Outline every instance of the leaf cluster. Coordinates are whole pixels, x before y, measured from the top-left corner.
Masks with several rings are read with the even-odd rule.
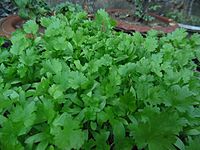
[[[11,150],[35,149],[40,150],[96,149],[101,150],[109,149],[130,150],[135,146],[139,149],[160,150],[178,149],[194,150],[199,148],[200,128],[200,73],[195,71],[197,66],[192,60],[196,58],[200,59],[200,36],[196,33],[189,39],[185,30],[179,29],[162,37],[158,37],[156,31],[150,31],[145,37],[138,33],[128,34],[114,31],[112,21],[103,10],[99,10],[94,21],[88,20],[86,12],[76,12],[72,10],[65,13],[54,16],[41,18],[40,23],[45,29],[44,33],[39,32],[39,25],[33,20],[28,21],[21,30],[16,30],[11,39],[12,45],[10,49],[1,47],[0,52],[0,149]],[[27,38],[27,34],[32,34],[31,38]],[[1,38],[0,46],[5,42]]]
[[[25,19],[41,18],[39,17],[43,16],[47,16],[50,12],[50,8],[46,2],[45,0],[13,0],[14,2],[14,3],[18,9],[18,12],[19,16]]]

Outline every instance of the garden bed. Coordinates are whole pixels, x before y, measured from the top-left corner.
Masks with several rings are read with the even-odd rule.
[[[10,150],[15,149],[86,149],[125,149],[129,150],[136,149],[160,150],[169,149],[192,150],[199,147],[200,139],[200,115],[199,111],[200,97],[200,73],[195,71],[197,67],[193,59],[199,59],[200,35],[195,34],[188,38],[188,34],[183,29],[179,29],[174,32],[161,36],[155,31],[150,31],[144,36],[137,32],[130,34],[114,31],[115,24],[105,11],[99,9],[94,20],[89,19],[87,13],[80,11],[74,7],[67,5],[63,14],[57,11],[54,16],[40,18],[36,21],[31,19],[25,23],[22,29],[16,31],[11,38],[11,47],[5,46],[4,38],[0,38],[0,97],[0,149]],[[44,32],[39,31],[40,26],[44,27]],[[27,38],[27,34],[31,34],[31,38]]]

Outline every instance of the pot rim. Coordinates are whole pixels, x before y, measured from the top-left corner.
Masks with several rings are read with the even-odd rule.
[[[6,17],[1,19],[0,22],[0,36],[7,37],[9,38],[11,36],[12,32],[14,32],[16,29],[16,25],[20,23],[22,23],[26,20],[24,20],[17,15],[10,15]]]
[[[154,13],[150,13],[148,14],[154,17],[158,20],[168,25],[167,27],[160,26],[156,26],[152,27],[145,25],[136,25],[129,23],[127,23],[127,22],[115,19],[117,22],[117,29],[120,29],[126,31],[134,31],[143,32],[143,33],[148,31],[150,30],[154,30],[161,31],[165,33],[169,33],[172,32],[178,28],[179,26],[175,21],[169,18],[158,15]],[[115,9],[109,8],[105,10],[109,13],[121,12],[125,12],[130,13],[130,11],[126,9]]]

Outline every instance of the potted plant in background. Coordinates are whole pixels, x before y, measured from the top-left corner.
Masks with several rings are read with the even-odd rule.
[[[12,32],[16,30],[18,28],[20,28],[25,21],[25,20],[30,19],[35,19],[37,23],[38,18],[40,18],[43,16],[51,15],[50,14],[51,10],[47,3],[46,4],[45,0],[13,0],[9,2],[11,3],[18,8],[18,15],[14,14],[7,16],[9,17],[3,18],[0,22],[0,36],[9,37],[10,37]]]
[[[13,0],[15,5],[18,7],[18,14],[21,18],[26,19],[28,19],[39,18],[39,17],[48,15],[50,10],[50,6],[49,8],[45,0]]]
[[[146,32],[153,29],[156,30],[161,31],[165,33],[171,32],[175,30],[178,26],[173,20],[157,14],[158,8],[159,8],[163,7],[161,6],[159,1],[147,0],[130,0],[128,1],[132,8],[130,9],[116,9],[110,8],[107,10],[111,16],[115,18],[116,19],[118,23],[117,27],[122,30],[129,31],[133,31]]]

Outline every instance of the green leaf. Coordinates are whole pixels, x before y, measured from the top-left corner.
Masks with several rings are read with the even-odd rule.
[[[193,135],[191,136],[198,135],[196,136],[200,135],[200,128],[194,129],[196,128],[192,129],[186,131],[187,135]]]
[[[96,133],[95,136],[95,141],[97,148],[97,149],[102,150],[109,150],[110,148],[111,147],[107,144],[107,140],[110,134],[109,131],[102,130],[100,133]]]
[[[68,52],[68,54],[72,54],[73,50],[73,48],[70,42],[66,41],[67,40],[63,37],[57,37],[59,38],[55,38],[52,42],[54,43],[52,43],[54,48],[57,50],[67,50]]]
[[[108,17],[110,16],[106,13],[108,12],[106,12],[102,9],[101,9],[99,10],[98,10],[96,15],[95,18],[95,22],[99,25],[100,25],[102,30],[105,31],[106,31],[112,28],[115,24],[115,22]]]
[[[126,76],[135,71],[136,67],[136,64],[134,63],[128,63],[122,66],[119,66],[119,74],[122,76]]]
[[[15,35],[11,37],[12,46],[10,50],[11,54],[16,55],[17,55],[21,54],[24,50],[30,46],[30,39],[27,39],[25,35],[26,34],[21,33],[23,32],[18,31],[13,34]]]
[[[38,115],[37,120],[39,122],[48,121],[46,122],[51,123],[56,115],[56,110],[55,112],[54,106],[55,106],[52,100],[50,99],[41,98],[42,103],[38,104],[37,117]]]
[[[88,81],[88,80],[84,75],[84,74],[77,71],[76,72],[72,71],[74,72],[70,72],[68,80],[69,84],[70,87],[74,89],[76,89],[85,85]]]
[[[194,100],[190,98],[194,93],[190,91],[189,87],[187,85],[182,87],[179,86],[179,85],[175,85],[171,87],[168,92],[167,97],[168,101],[171,105],[175,107],[181,112],[183,112],[189,110],[190,107],[193,102],[194,104]]]
[[[186,146],[186,150],[198,150],[200,145],[200,138],[198,137],[194,139],[195,140],[190,139],[189,144],[189,146]]]
[[[4,38],[0,37],[0,48],[4,43]]]
[[[40,133],[36,134],[32,136],[30,136],[30,137],[26,139],[25,143],[31,144],[40,142],[46,139],[47,138],[45,133]]]
[[[123,142],[121,141],[125,140],[125,131],[126,133],[125,128],[123,124],[123,123],[117,120],[115,120],[111,122],[113,129],[114,141],[116,150],[117,149],[120,149],[119,146],[120,148]]]
[[[30,34],[33,33],[31,34],[36,34],[39,28],[39,26],[34,20],[30,20],[26,22],[23,26],[25,32]]]
[[[5,121],[6,123],[7,118],[1,115],[0,116],[0,125],[2,125]]]
[[[116,120],[112,122],[113,129],[113,133],[115,138],[115,143],[116,143],[121,140],[125,137],[125,129],[123,124],[122,123],[122,122]]]
[[[67,39],[71,39],[74,35],[74,32],[71,27],[67,27],[65,28],[66,32]]]
[[[18,6],[19,7],[24,7],[28,4],[30,0],[14,0],[15,2]]]
[[[54,84],[54,85],[51,86],[48,91],[51,96],[55,99],[57,99],[64,98],[63,89],[59,86]]]
[[[184,82],[184,83],[188,83],[193,76],[193,74],[194,72],[190,70],[185,68],[186,69],[182,69],[181,72],[182,78]]]
[[[58,148],[63,149],[80,149],[86,139],[86,133],[81,130],[79,126],[80,123],[77,121],[72,119],[72,117],[66,114],[63,114],[57,118],[53,124],[54,124],[54,126],[52,130],[52,134],[54,135],[55,144]]]
[[[48,71],[48,72],[56,74],[61,72],[62,70],[62,64],[60,60],[56,59],[51,59],[53,60],[45,60],[43,63],[43,67],[44,67],[42,71],[43,72],[44,70],[44,72]]]
[[[180,140],[182,139],[177,138],[177,140],[175,144],[173,144],[181,150],[185,150],[185,146],[183,142],[183,141]]]
[[[37,146],[36,150],[43,150],[47,148],[48,144],[48,142],[46,141],[42,141],[44,142],[40,142]]]
[[[133,132],[136,143],[139,148],[143,148],[147,146],[148,146],[149,150],[157,150],[174,149],[173,145],[176,141],[176,136],[181,130],[180,120],[178,120],[178,116],[176,113],[168,112],[163,112],[159,113],[151,112],[153,114],[149,114],[148,119],[146,122],[142,122],[138,124],[138,125],[134,127]]]
[[[170,69],[171,70],[167,70],[165,75],[164,76],[165,83],[168,85],[174,84],[178,83],[181,79],[181,76],[179,72],[175,71],[174,71]]]
[[[154,52],[158,46],[157,40],[156,39],[151,37],[147,37],[144,42],[144,48],[149,52]]]
[[[137,107],[136,106],[136,97],[131,93],[126,93],[126,94],[120,97],[120,106],[123,107],[124,110],[134,112],[135,111]]]
[[[26,53],[23,53],[20,57],[20,62],[21,62],[26,65],[29,66],[33,66],[34,62],[35,64],[37,59],[38,59],[38,55],[36,53],[33,49],[28,49],[24,52]]]
[[[91,122],[90,125],[92,130],[96,130],[97,128],[97,124],[95,122]]]
[[[17,123],[18,122],[23,122],[25,127],[31,127],[29,126],[33,125],[34,122],[36,118],[35,112],[36,110],[35,102],[33,101],[29,103],[27,103],[24,107],[23,109],[21,106],[16,106],[16,107],[14,111],[10,117],[10,118],[12,121]]]

